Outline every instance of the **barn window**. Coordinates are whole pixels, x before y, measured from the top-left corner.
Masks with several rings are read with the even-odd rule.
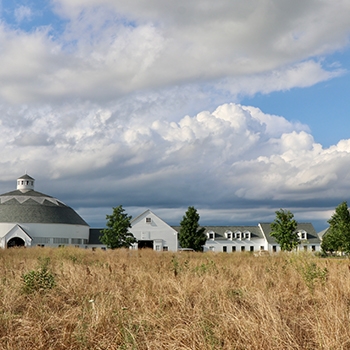
[[[146,218],[146,223],[151,223],[151,218],[146,217],[148,218]]]

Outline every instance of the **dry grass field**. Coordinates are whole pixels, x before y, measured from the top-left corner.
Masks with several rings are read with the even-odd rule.
[[[286,349],[350,349],[350,281],[349,260],[321,259],[310,255],[278,254],[272,256],[256,257],[247,253],[228,254],[198,253],[158,253],[151,251],[88,251],[75,248],[50,249],[46,248],[0,250],[0,349],[56,349]]]

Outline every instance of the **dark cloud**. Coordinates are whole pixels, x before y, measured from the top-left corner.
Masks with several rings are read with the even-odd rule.
[[[240,97],[310,86],[345,73],[338,65],[327,69],[321,57],[346,45],[350,27],[348,19],[349,6],[346,2],[286,1],[249,1],[210,0],[186,2],[97,0],[55,0],[52,14],[56,29],[54,34],[49,24],[26,31],[3,19],[0,28],[0,85],[1,165],[3,170],[0,187],[5,192],[13,188],[15,179],[26,171],[37,180],[37,190],[53,195],[75,208],[93,225],[103,223],[107,208],[121,204],[129,208],[133,215],[146,208],[153,209],[172,224],[177,224],[189,204],[199,207],[204,223],[236,223],[247,224],[271,220],[276,209],[283,207],[294,210],[302,217],[325,222],[331,209],[349,190],[348,165],[350,158],[350,140],[344,140],[326,149],[315,142],[308,127],[300,122],[290,122],[281,116],[269,115],[256,108],[239,104]],[[38,14],[26,4],[11,10],[19,22],[26,22],[34,13],[39,24]]]

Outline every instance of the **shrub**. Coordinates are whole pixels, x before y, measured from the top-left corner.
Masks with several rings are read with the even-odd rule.
[[[42,258],[38,257],[39,266],[37,270],[32,270],[22,276],[23,282],[24,282],[23,291],[28,294],[36,292],[42,292],[55,287],[56,286],[55,277],[49,270],[48,267],[50,262],[50,258],[46,257],[47,258]]]

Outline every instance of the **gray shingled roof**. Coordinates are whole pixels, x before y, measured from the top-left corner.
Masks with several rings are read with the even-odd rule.
[[[239,231],[241,232],[248,231],[251,233],[251,238],[265,238],[259,226],[260,225],[264,233],[269,244],[277,244],[275,238],[270,235],[271,231],[271,223],[261,223],[256,226],[205,226],[205,233],[211,231],[215,232],[215,240],[227,240],[225,237],[225,232],[228,231],[234,232]],[[311,244],[319,244],[320,240],[312,224],[310,223],[298,223],[297,230],[305,230],[307,233],[307,241]],[[180,226],[172,226],[179,234],[180,231]]]
[[[226,240],[228,239],[224,236],[226,231],[230,231],[233,233],[238,231],[242,232],[249,231],[251,234],[251,238],[264,238],[258,226],[206,226],[206,230],[205,231],[206,233],[211,231],[215,232],[215,240]]]
[[[23,192],[19,190],[16,190],[0,195],[0,223],[55,223],[59,224],[88,225],[73,209],[61,202],[55,198],[33,190]]]
[[[264,238],[263,234],[258,226],[205,226],[205,233],[212,231],[215,232],[215,240],[226,240],[228,239],[224,236],[226,231],[230,231],[233,233],[238,231],[243,232],[248,231],[251,233],[251,237],[254,238]],[[179,234],[180,231],[180,226],[172,226]]]
[[[310,244],[314,243],[316,244],[320,243],[320,240],[312,224],[310,223],[298,223],[297,228],[297,230],[305,230],[307,233],[307,240]],[[266,236],[266,238],[269,244],[277,244],[275,238],[270,235],[271,231],[271,223],[261,223],[258,225],[260,225],[264,232]]]

